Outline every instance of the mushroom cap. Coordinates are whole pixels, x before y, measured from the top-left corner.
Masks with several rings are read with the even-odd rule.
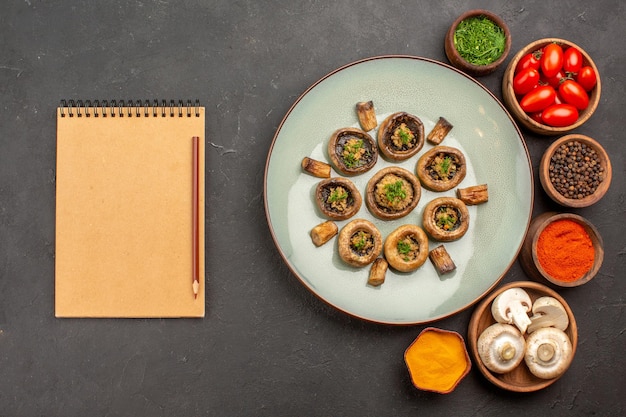
[[[457,198],[451,197],[438,197],[429,202],[425,207],[422,216],[422,223],[425,230],[434,240],[446,242],[457,240],[464,236],[468,230],[470,220],[469,211],[463,201]],[[439,209],[444,209],[449,208],[456,211],[459,222],[457,227],[449,230],[444,230],[437,224],[436,215]]]
[[[531,323],[528,313],[532,307],[532,300],[526,291],[521,288],[514,287],[506,290],[501,293],[493,300],[491,310],[494,318],[498,323],[515,324],[522,333],[526,332],[527,328]]]
[[[531,318],[531,323],[528,327],[527,332],[531,333],[543,327],[554,327],[560,330],[566,330],[569,324],[569,319],[566,311],[562,304],[558,300],[553,297],[545,296],[535,300],[532,307],[533,316]]]
[[[417,154],[422,148],[424,144],[424,126],[421,120],[417,116],[404,112],[398,112],[390,115],[384,120],[380,124],[377,137],[378,147],[382,154],[388,159],[394,161],[403,161]],[[413,133],[414,137],[410,143],[401,147],[396,146],[392,140],[395,130],[403,124]]]
[[[416,174],[423,186],[429,190],[438,192],[450,190],[462,182],[466,175],[467,171],[467,164],[464,154],[458,149],[453,147],[441,145],[437,145],[426,152],[419,158],[416,167]],[[441,155],[452,158],[456,163],[456,170],[450,179],[432,178],[430,174],[431,167],[436,158]]]
[[[315,194],[315,200],[318,207],[322,214],[331,219],[336,220],[345,220],[355,215],[359,210],[362,204],[362,198],[358,189],[352,181],[346,178],[340,177],[334,177],[320,181],[316,187]],[[340,210],[334,207],[328,200],[332,190],[341,187],[346,193],[345,201],[346,205]]]
[[[327,149],[330,160],[334,168],[339,172],[347,176],[362,174],[373,168],[377,161],[378,155],[378,151],[376,143],[372,137],[366,132],[354,127],[346,127],[335,131],[331,136],[328,143]],[[353,140],[362,141],[362,145],[365,152],[362,159],[355,165],[347,164],[343,154],[346,144]]]
[[[339,233],[338,240],[338,252],[341,259],[349,265],[357,267],[362,267],[371,264],[378,256],[382,251],[383,245],[382,236],[380,232],[374,224],[368,220],[359,218],[351,221],[344,226]],[[362,231],[371,236],[371,245],[364,253],[358,253],[353,249],[351,241],[354,235]]]
[[[373,215],[382,220],[391,220],[400,218],[407,215],[416,208],[421,196],[421,187],[418,179],[409,171],[399,166],[390,166],[380,170],[373,175],[367,183],[365,196],[366,206]],[[388,175],[393,175],[402,179],[412,189],[412,196],[409,202],[404,208],[396,209],[392,207],[386,207],[382,206],[377,202],[376,195],[379,182],[384,181]]]
[[[391,267],[401,272],[410,272],[416,270],[425,263],[429,253],[428,238],[425,232],[419,226],[412,224],[406,224],[400,226],[390,233],[386,239],[383,246],[383,251],[386,259]],[[402,241],[407,238],[412,240],[418,244],[418,253],[414,259],[405,259],[405,255],[400,254],[398,248],[398,242]]]
[[[545,327],[535,331],[529,335],[526,341],[527,345],[524,359],[527,366],[531,373],[539,378],[546,379],[556,378],[564,373],[570,365],[573,358],[573,350],[571,342],[566,333],[561,330],[551,327]]]
[[[482,332],[477,341],[478,354],[481,360],[486,367],[493,372],[501,374],[509,372],[516,368],[524,359],[525,347],[525,339],[517,328],[509,324],[495,323],[488,327]]]

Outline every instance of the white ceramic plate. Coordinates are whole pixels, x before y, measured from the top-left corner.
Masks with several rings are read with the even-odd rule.
[[[369,321],[388,324],[422,324],[444,318],[470,306],[491,290],[507,272],[519,252],[532,214],[533,194],[532,166],[522,135],[501,103],[482,85],[454,68],[436,61],[410,56],[382,56],[359,61],[335,70],[311,86],[292,106],[276,132],[267,160],[264,185],[266,215],[274,241],[285,262],[302,284],[327,303],[348,314]],[[444,244],[458,268],[454,272],[440,277],[429,260],[414,273],[404,274],[388,270],[384,284],[376,288],[366,285],[370,267],[358,269],[348,266],[338,257],[336,237],[321,247],[314,247],[309,233],[314,226],[326,220],[315,206],[313,194],[316,184],[321,180],[302,172],[300,163],[304,156],[328,162],[327,141],[336,129],[358,125],[355,107],[357,102],[373,100],[379,122],[392,112],[405,111],[420,117],[427,133],[442,115],[454,126],[442,144],[460,148],[468,162],[468,173],[459,187],[488,183],[489,202],[470,208],[470,228],[462,239]],[[455,189],[440,193],[423,190],[419,204],[411,214],[399,220],[381,221],[372,216],[364,203],[358,213],[351,219],[338,222],[339,229],[352,219],[364,218],[375,222],[384,238],[396,227],[408,223],[422,224],[421,218],[424,206],[438,196],[455,196]],[[379,157],[376,166],[367,173],[351,178],[363,195],[368,180],[376,171],[393,164]],[[433,146],[427,143],[417,155],[398,165],[414,172],[417,158]],[[431,249],[441,243],[430,240]]]

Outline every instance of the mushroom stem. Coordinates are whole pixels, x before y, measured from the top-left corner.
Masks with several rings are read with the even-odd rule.
[[[498,295],[494,300],[492,304],[492,314],[495,320],[500,323],[514,324],[523,335],[531,323],[528,313],[531,309],[532,301],[529,295],[521,288],[516,287],[506,290]]]
[[[548,362],[554,357],[555,353],[555,346],[549,343],[542,343],[537,349],[537,355],[540,360],[544,362]]]
[[[514,358],[516,354],[516,348],[511,343],[507,342],[501,347],[500,351],[500,355],[503,360],[508,361]]]

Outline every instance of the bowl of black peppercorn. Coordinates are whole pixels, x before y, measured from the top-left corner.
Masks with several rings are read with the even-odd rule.
[[[566,207],[579,208],[591,206],[601,199],[609,189],[612,175],[612,168],[608,155],[602,146],[595,140],[590,137],[579,134],[569,134],[558,139],[551,144],[544,153],[540,162],[539,177],[542,186],[547,195],[558,204]]]

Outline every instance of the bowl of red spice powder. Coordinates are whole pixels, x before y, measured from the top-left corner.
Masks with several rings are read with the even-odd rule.
[[[559,287],[573,287],[585,284],[595,277],[602,264],[604,256],[603,241],[595,226],[581,216],[571,213],[563,213],[547,212],[536,217],[531,221],[528,232],[520,252],[520,263],[528,275],[536,281],[544,282]]]

